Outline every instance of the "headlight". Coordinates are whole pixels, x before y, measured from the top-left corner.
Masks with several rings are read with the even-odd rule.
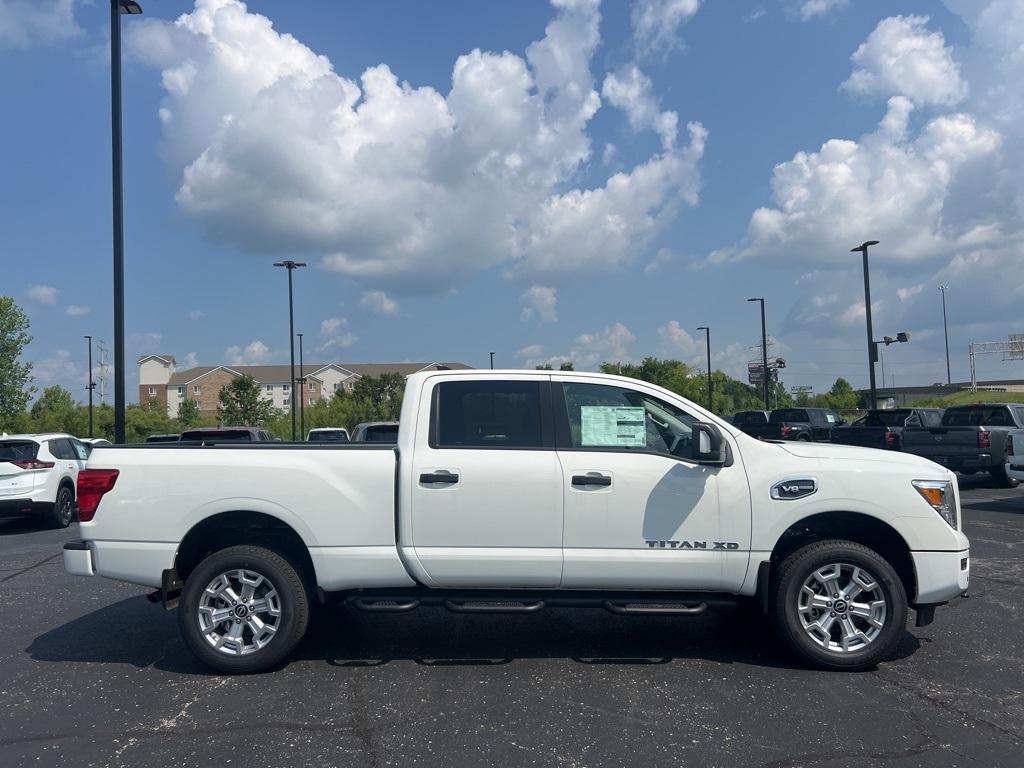
[[[952,487],[952,483],[948,481],[920,480],[913,480],[912,484],[921,496],[952,528],[957,529],[957,518]]]

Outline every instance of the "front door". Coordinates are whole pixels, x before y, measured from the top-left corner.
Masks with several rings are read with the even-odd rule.
[[[560,585],[562,565],[562,477],[550,421],[550,385],[547,376],[504,376],[491,379],[442,380],[425,394],[419,408],[431,408],[430,435],[416,437],[411,482],[411,524],[414,555],[434,587],[553,588]]]
[[[739,466],[709,466],[693,462],[692,425],[698,419],[653,393],[642,389],[568,379],[560,383],[555,377],[553,395],[565,504],[563,587],[586,589],[737,589],[743,580],[749,554],[750,502],[744,473]]]

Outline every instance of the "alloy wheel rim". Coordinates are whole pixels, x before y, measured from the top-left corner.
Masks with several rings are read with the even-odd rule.
[[[62,522],[68,522],[69,524],[72,514],[72,507],[73,507],[71,495],[65,491],[62,496],[60,506],[60,517]]]
[[[875,641],[884,629],[888,613],[885,595],[877,578],[865,568],[850,563],[836,562],[817,568],[805,579],[797,596],[797,609],[803,630],[814,643],[830,652],[848,654],[861,651]]]
[[[210,581],[201,595],[197,612],[198,625],[204,640],[219,652],[229,656],[244,656],[259,651],[272,641],[280,625],[282,613],[281,599],[272,582],[262,574],[252,569],[231,569],[221,573]]]

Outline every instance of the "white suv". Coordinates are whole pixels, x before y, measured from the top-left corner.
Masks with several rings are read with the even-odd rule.
[[[84,467],[90,451],[90,447],[68,434],[27,434],[23,435],[3,435],[0,439],[0,516],[30,514],[38,514],[49,527],[66,528],[74,518],[76,484],[79,471]]]

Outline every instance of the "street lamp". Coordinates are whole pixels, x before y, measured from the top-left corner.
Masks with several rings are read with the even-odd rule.
[[[286,260],[274,263],[275,267],[287,268],[288,278],[289,331],[290,345],[290,377],[291,395],[290,400],[291,422],[291,438],[294,443],[296,439],[296,412],[294,391],[295,381],[295,362],[293,304],[293,281],[292,274],[295,269],[308,266],[305,263],[292,260]]]
[[[121,38],[120,15],[140,15],[143,7],[133,0],[111,0],[111,74],[113,227],[114,380],[114,435],[116,443],[123,443],[125,439],[125,372],[124,265],[123,201],[121,95]]]
[[[938,288],[942,295],[943,324],[944,328],[945,347],[947,374],[947,385],[951,384],[950,362],[949,351],[948,329],[946,305],[946,292],[949,286],[941,284]]]
[[[710,336],[710,331],[709,327],[701,326],[696,329],[705,331],[706,339],[707,367],[707,388],[708,410],[712,411],[712,376],[711,359]]]
[[[869,360],[870,406],[871,410],[877,408],[877,396],[875,374],[875,363],[877,359],[877,348],[873,338],[870,291],[870,285],[868,251],[869,247],[880,243],[876,240],[869,240],[856,247],[851,249],[851,252],[861,252],[863,261],[863,272],[865,295],[865,306]]]
[[[765,308],[765,302],[764,298],[748,298],[747,302],[759,302],[761,315],[762,346],[763,380],[763,392],[765,411],[770,410],[769,383],[769,375],[767,355],[767,342],[766,331]]]
[[[92,335],[85,335],[84,337],[88,343],[88,384],[87,389],[89,393],[88,418],[88,431],[90,439],[94,436],[93,431],[93,396],[95,385],[93,378],[92,353]]]
[[[300,399],[300,428],[299,432],[301,436],[305,437],[304,418],[304,400],[305,384],[306,380],[304,376],[303,351],[303,333],[298,333],[299,345],[299,375],[300,391],[299,395]]]
[[[490,369],[494,370],[494,357],[495,353],[493,351],[489,353],[490,359]]]

